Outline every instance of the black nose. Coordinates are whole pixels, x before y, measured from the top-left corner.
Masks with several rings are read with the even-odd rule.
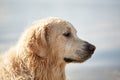
[[[93,51],[95,50],[95,46],[90,44],[89,43],[88,50]]]
[[[96,47],[93,45],[87,42],[85,42],[85,50],[89,52],[91,54],[93,54],[94,50],[95,52]]]

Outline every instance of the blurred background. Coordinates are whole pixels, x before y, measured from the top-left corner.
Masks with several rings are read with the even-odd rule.
[[[95,45],[96,45],[97,48],[94,54],[91,59],[90,59],[84,63],[80,64],[71,64],[67,65],[66,69],[66,73],[68,77],[69,80],[120,80],[120,0],[0,0],[0,53],[2,54],[8,49],[12,46],[16,44],[21,34],[27,27],[29,25],[36,20],[47,17],[51,16],[56,17],[60,17],[65,19],[72,23],[75,27],[77,29],[78,33],[77,33],[80,38],[85,40]]]

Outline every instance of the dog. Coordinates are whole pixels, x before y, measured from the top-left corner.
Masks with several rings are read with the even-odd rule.
[[[48,18],[42,19],[35,22],[23,33],[17,44],[0,57],[0,80],[66,80],[65,72],[65,68],[66,64],[71,63],[81,63],[85,61],[91,57],[94,52],[96,48],[95,46],[81,39],[76,35],[77,31],[76,30],[71,23],[63,19],[55,17],[50,17]]]

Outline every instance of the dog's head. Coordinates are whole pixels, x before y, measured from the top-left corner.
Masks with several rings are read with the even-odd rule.
[[[30,39],[27,39],[26,43],[29,43],[29,45],[27,45],[28,49],[32,51],[30,52],[36,53],[38,56],[43,57],[47,57],[52,56],[52,58],[56,58],[58,61],[65,62],[83,62],[89,58],[90,58],[93,53],[94,53],[95,48],[96,47],[91,44],[79,38],[78,37],[76,34],[77,32],[73,26],[73,25],[66,21],[62,19],[58,18],[49,18],[45,19],[35,22],[35,24],[33,24],[34,27],[30,29],[28,33],[27,31],[27,37],[31,36]]]

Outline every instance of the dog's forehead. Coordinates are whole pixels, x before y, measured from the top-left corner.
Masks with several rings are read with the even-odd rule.
[[[74,33],[77,33],[77,31],[72,24],[68,22],[67,24],[67,28],[66,26],[67,30],[68,30]]]

